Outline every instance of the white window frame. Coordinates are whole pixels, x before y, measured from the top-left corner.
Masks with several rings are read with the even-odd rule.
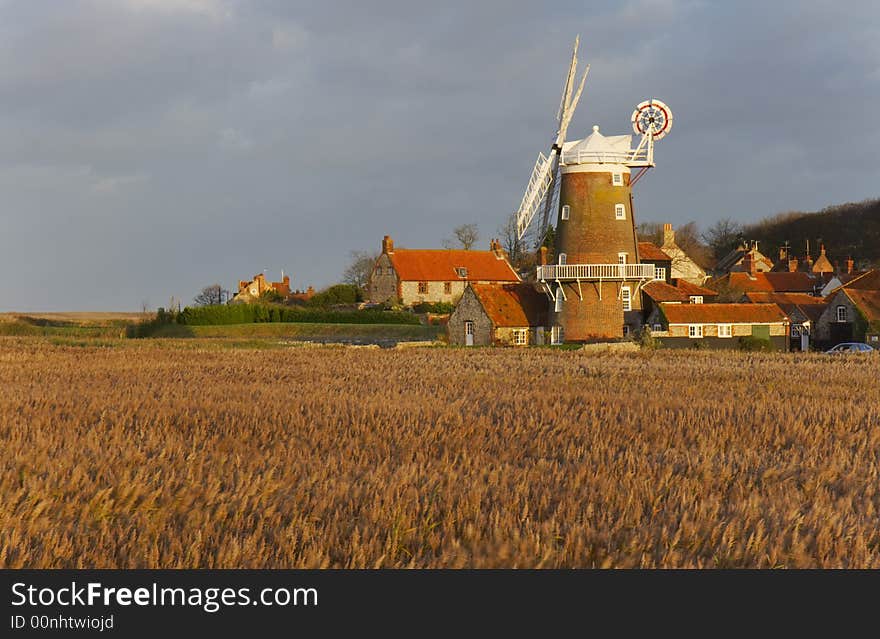
[[[563,304],[564,298],[562,293],[562,289],[561,285],[558,285],[556,291],[555,299],[554,312],[560,313],[563,309]]]
[[[654,323],[652,327],[652,332],[662,332],[663,328],[662,324],[658,323]]]
[[[733,338],[733,324],[718,324],[718,338]]]
[[[551,329],[551,345],[560,345],[564,343],[564,328],[559,325],[554,325]]]
[[[615,204],[615,219],[620,220],[626,220],[626,208],[624,204],[620,203]]]
[[[528,337],[529,329],[525,328],[523,329],[513,329],[513,339],[514,345],[521,346],[528,346]]]
[[[655,267],[655,272],[654,276],[655,280],[660,280],[665,281],[666,277],[666,269],[661,267]]]
[[[623,174],[622,172],[613,172],[612,175],[612,186],[624,186]]]
[[[566,265],[567,263],[567,254],[565,253],[559,253],[557,260],[559,265]]]
[[[688,297],[691,304],[703,304],[703,296],[695,295],[693,295]]]
[[[694,339],[699,339],[703,338],[703,325],[699,324],[689,324],[688,327],[688,337]]]
[[[564,220],[569,220],[570,216],[570,206],[568,205],[563,205],[561,209],[561,219]]]
[[[622,252],[618,253],[618,264],[621,265],[625,265],[629,262],[627,262],[627,258],[628,254],[625,252]]]
[[[631,290],[629,286],[623,286],[621,289],[621,299],[624,311],[626,312],[632,310],[632,297]]]
[[[848,321],[848,311],[846,305],[838,305],[836,308],[836,321],[839,323],[844,323]]]

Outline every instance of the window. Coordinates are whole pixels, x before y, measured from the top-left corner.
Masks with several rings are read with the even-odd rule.
[[[427,294],[428,292],[428,282],[419,282],[418,285],[418,293],[421,294]]]
[[[689,338],[703,338],[703,325],[688,325],[688,334]]]
[[[456,267],[455,270],[457,274],[460,278],[466,278],[468,275],[468,271],[466,267]]]
[[[564,220],[568,220],[570,216],[570,206],[568,205],[563,205],[561,211],[561,219]]]
[[[449,295],[452,293],[452,282],[445,282],[444,285],[444,294]]]
[[[664,268],[655,267],[655,273],[654,278],[657,280],[661,280],[665,281],[666,277],[666,269]]]
[[[622,220],[626,219],[625,212],[625,204],[615,204],[615,218],[618,220]]]
[[[630,335],[630,329],[629,325],[624,324],[626,325],[623,325],[623,337],[627,339]]]
[[[567,264],[567,254],[565,253],[560,253],[558,257],[558,263],[559,265],[563,265]]]
[[[690,303],[695,304],[702,304],[703,302],[703,296],[699,296],[691,295],[693,296],[689,296]]]
[[[556,345],[562,344],[564,341],[564,330],[562,326],[557,325],[552,327],[551,332],[551,344]]]
[[[732,325],[728,324],[718,324],[718,338],[732,338]]]
[[[563,307],[563,294],[561,285],[557,286],[555,298],[555,305],[554,309],[557,313],[562,311]]]
[[[514,344],[518,346],[523,346],[528,344],[528,329],[515,329],[513,332]]]
[[[631,298],[631,292],[630,287],[624,286],[621,290],[621,298],[623,305],[623,311],[632,311]]]
[[[662,324],[657,323],[653,324],[652,329],[655,332],[662,332],[663,329]]]
[[[623,252],[619,253],[618,254],[618,264],[626,264],[627,262],[627,253]]]
[[[623,174],[621,173],[613,173],[612,176],[612,184],[615,186],[621,186],[624,184],[623,179]]]
[[[837,322],[847,322],[847,308],[843,305],[839,305],[836,309],[836,314]]]

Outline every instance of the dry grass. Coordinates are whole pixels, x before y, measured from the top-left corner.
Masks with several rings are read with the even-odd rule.
[[[115,348],[64,347],[26,339],[0,339],[0,465],[0,567],[553,567],[557,566],[672,567],[880,567],[880,439],[879,358],[668,352],[624,354],[503,350],[306,348],[253,350],[181,349],[155,342],[126,343]]]

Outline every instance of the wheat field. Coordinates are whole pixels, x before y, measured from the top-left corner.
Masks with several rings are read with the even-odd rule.
[[[227,349],[157,340],[122,342],[111,347],[67,346],[30,338],[0,339],[0,531],[0,567],[296,568],[301,567],[880,567],[880,357],[647,351],[623,354],[543,349],[374,349],[341,347],[262,349]]]

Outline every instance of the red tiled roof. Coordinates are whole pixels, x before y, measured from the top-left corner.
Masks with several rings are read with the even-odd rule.
[[[404,281],[452,281],[456,280],[516,282],[520,279],[506,259],[490,251],[445,250],[396,249],[388,255],[400,279]],[[461,267],[468,269],[466,277],[460,277],[455,270]]]
[[[689,296],[717,297],[718,293],[716,291],[691,283],[684,279],[678,278],[675,282],[675,286]]]
[[[810,295],[806,293],[763,292],[747,292],[745,295],[751,303],[782,303],[802,305],[823,305],[827,303],[824,298]]]
[[[651,242],[638,242],[638,247],[639,257],[641,260],[654,261],[670,261],[673,259],[661,249]]]
[[[880,291],[863,290],[855,289],[844,289],[845,294],[850,298],[869,322],[873,322],[880,321]]]
[[[660,304],[661,309],[669,324],[742,323],[775,323],[787,321],[785,313],[775,304]]]
[[[806,273],[800,272],[778,272],[756,273],[753,277],[745,272],[732,272],[709,282],[709,286],[716,288],[726,286],[746,292],[800,292],[807,293],[813,291],[816,281]]]
[[[880,270],[875,269],[867,272],[846,282],[842,287],[848,290],[863,290],[876,291],[880,290]]]
[[[536,291],[532,285],[526,283],[510,284],[486,284],[470,283],[470,287],[491,320],[496,327],[523,327],[544,325],[548,304],[547,297],[543,294]]]
[[[661,281],[657,280],[645,284],[642,288],[643,292],[655,302],[689,302],[689,295],[685,291]]]

